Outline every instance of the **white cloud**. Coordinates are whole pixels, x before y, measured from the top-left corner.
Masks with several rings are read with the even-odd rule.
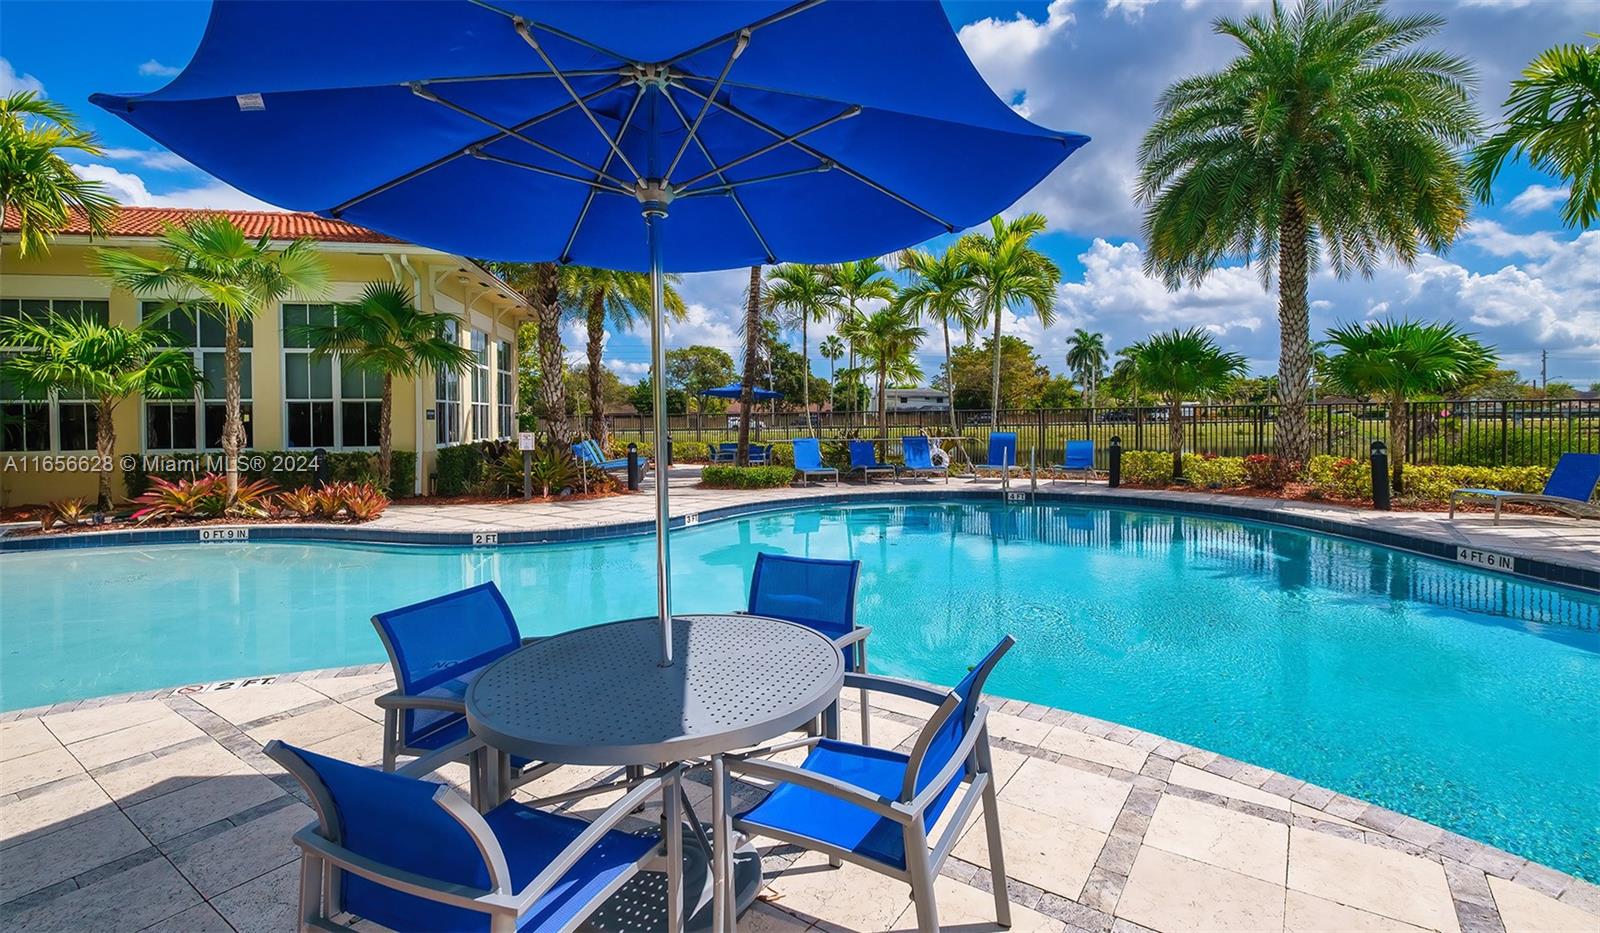
[[[1155,4],[1158,0],[1105,0],[1105,15],[1109,16],[1115,11],[1120,11],[1125,19],[1130,22],[1136,22],[1142,17],[1146,8]]]
[[[650,369],[650,364],[645,362],[626,361],[614,358],[605,360],[605,365],[616,373],[625,382],[636,382],[646,377]]]
[[[175,76],[181,72],[181,68],[163,64],[155,59],[151,59],[138,66],[138,74],[145,76]]]
[[[81,177],[103,183],[120,203],[133,206],[177,207],[246,210],[275,210],[279,209],[215,179],[200,185],[159,194],[150,192],[143,178],[136,174],[124,172],[106,165],[75,165],[71,167]]]
[[[1533,183],[1505,206],[1507,212],[1519,215],[1526,215],[1549,209],[1566,201],[1568,197],[1568,188],[1559,186],[1549,186]]]
[[[18,75],[8,59],[0,56],[0,94],[6,95],[23,91],[32,91],[44,97],[44,86],[35,76],[26,73]]]
[[[116,161],[131,161],[143,167],[164,171],[173,171],[194,168],[189,162],[176,154],[162,149],[139,149],[111,147],[103,149],[102,154],[104,158]]]
[[[1513,233],[1496,221],[1481,218],[1473,220],[1462,237],[1463,241],[1493,256],[1502,257],[1517,256],[1538,257],[1549,256],[1561,248],[1554,233],[1540,231],[1526,234]]]

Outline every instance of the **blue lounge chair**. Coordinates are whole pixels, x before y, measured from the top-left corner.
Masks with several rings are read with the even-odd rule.
[[[1499,523],[1503,504],[1509,502],[1529,503],[1555,508],[1580,517],[1600,517],[1600,509],[1591,502],[1600,479],[1600,454],[1562,453],[1541,494],[1470,488],[1453,490],[1449,498],[1449,518],[1454,519],[1458,497],[1487,497],[1493,500],[1494,522]]]
[[[831,476],[837,485],[839,478],[839,471],[822,463],[819,440],[812,438],[804,438],[793,441],[794,469],[801,474],[804,483],[809,484],[811,475]]]
[[[711,462],[715,464],[732,464],[737,461],[738,443],[708,444]]]
[[[1011,925],[995,786],[985,724],[988,709],[981,701],[982,684],[1014,640],[1007,635],[955,689],[947,692],[892,678],[846,673],[846,686],[864,686],[928,703],[938,707],[907,754],[829,739],[819,739],[800,766],[740,758],[729,761],[728,770],[776,784],[759,804],[735,817],[734,829],[747,834],[765,836],[827,854],[831,860],[847,860],[910,884],[920,932],[933,933],[939,929],[933,885],[941,867],[980,799],[983,807],[990,861],[990,880],[999,925]],[[953,801],[956,807],[942,837],[929,845],[928,833]],[[967,792],[955,800],[964,783]]]
[[[420,779],[412,765],[401,775],[362,767],[272,741],[264,752],[301,782],[318,818],[292,838],[302,852],[299,930],[339,930],[333,919],[346,912],[397,931],[481,930],[502,933],[517,930],[572,930],[656,856],[656,837],[626,833],[614,829],[652,794],[677,791],[679,777],[675,769],[639,782],[592,823],[507,801],[480,815],[450,786]]]
[[[870,482],[870,476],[875,473],[887,473],[892,477],[898,474],[895,465],[880,462],[876,458],[876,444],[869,440],[850,440],[849,445],[850,464],[849,473],[860,472],[864,482]]]
[[[1017,462],[1017,436],[1015,432],[992,432],[989,437],[986,462],[973,465],[975,482],[983,472],[996,472],[1003,476],[1014,470],[1020,472],[1021,468]]]
[[[762,552],[757,554],[749,593],[748,610],[751,614],[780,619],[803,625],[827,635],[842,651],[847,672],[867,673],[867,639],[872,629],[857,626],[855,620],[855,600],[860,564],[858,560],[833,560],[802,558]],[[870,741],[870,713],[867,692],[862,690],[861,719],[863,741]],[[836,704],[826,715],[828,722],[837,725],[837,708]]]
[[[581,462],[595,468],[608,471],[627,468],[628,462],[626,458],[606,459],[597,442],[591,439],[571,444],[575,457]]]
[[[752,466],[760,466],[769,465],[772,460],[772,445],[762,445],[752,444],[749,448],[748,464]]]
[[[1068,440],[1065,446],[1063,464],[1053,465],[1053,468],[1070,474],[1075,472],[1080,474],[1085,483],[1095,475],[1094,460],[1094,442],[1090,440]]]
[[[936,465],[933,460],[931,443],[928,437],[921,435],[908,435],[901,438],[904,463],[901,471],[908,475],[922,474],[943,475],[948,484],[949,475],[947,466]]]

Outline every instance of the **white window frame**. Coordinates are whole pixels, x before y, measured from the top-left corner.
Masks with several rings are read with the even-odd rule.
[[[495,341],[495,403],[496,425],[500,438],[509,440],[516,431],[514,404],[516,385],[516,353],[514,341],[499,339]]]
[[[225,386],[212,387],[218,395],[206,396],[206,388],[201,386],[192,402],[195,419],[195,444],[191,446],[154,448],[150,446],[149,421],[151,405],[178,406],[185,404],[181,399],[143,399],[140,408],[140,448],[146,452],[221,452],[220,439],[218,446],[202,446],[206,437],[206,409],[213,405],[225,408]],[[251,377],[240,381],[241,413],[247,425],[246,448],[253,448],[255,444],[253,417],[254,401],[253,383],[255,370],[253,349],[256,320],[250,320],[250,345],[240,345],[241,376],[247,367]],[[226,348],[220,344],[210,345],[203,343],[202,319],[206,317],[206,313],[197,309],[194,315],[195,339],[192,345],[177,347],[190,354],[195,369],[203,374],[205,358],[208,353],[222,355]],[[167,303],[160,301],[141,301],[138,315],[142,324],[151,309]],[[170,314],[183,314],[185,309],[179,308]]]
[[[33,401],[23,400],[7,400],[0,403],[7,405],[37,405],[46,407],[46,421],[47,447],[30,449],[4,450],[8,454],[75,453],[92,452],[96,450],[98,420],[98,401],[94,399],[63,397],[57,392],[51,392],[48,398]],[[61,413],[64,406],[86,408],[85,419],[94,430],[88,440],[88,447],[62,447]],[[55,308],[56,303],[79,303],[78,313],[82,313],[82,302],[94,302],[105,306],[105,313],[100,323],[109,325],[109,300],[101,297],[4,297],[0,301],[16,302],[19,315],[24,302],[45,302],[49,307],[43,311],[45,315],[68,313]],[[4,348],[0,353],[2,357],[5,351],[20,348]],[[0,443],[4,435],[0,434]]]
[[[492,343],[487,332],[473,328],[469,333],[469,347],[475,356],[472,371],[471,396],[468,411],[469,436],[473,442],[489,439],[496,434],[491,418],[493,414],[491,394],[493,390],[494,368],[492,353]]]
[[[465,443],[461,373],[451,368],[441,367],[435,373],[435,440],[437,449]],[[453,343],[460,345],[460,322],[453,319],[446,322],[444,336]],[[451,387],[455,388],[453,396],[446,391]]]
[[[379,381],[378,395],[346,399],[343,392],[343,360],[339,354],[330,354],[331,399],[291,399],[288,395],[287,372],[291,356],[310,356],[315,352],[310,348],[290,346],[284,316],[290,307],[308,308],[327,307],[337,320],[337,304],[326,302],[285,302],[280,304],[278,311],[278,322],[280,337],[280,358],[281,414],[283,429],[283,447],[287,450],[311,450],[323,445],[296,446],[291,440],[289,414],[290,404],[332,404],[333,443],[325,448],[331,451],[350,451],[373,452],[379,449],[377,444],[345,444],[344,406],[346,402],[381,406],[381,376],[375,376]]]

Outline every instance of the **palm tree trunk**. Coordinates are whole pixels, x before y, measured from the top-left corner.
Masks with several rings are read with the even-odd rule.
[[[886,402],[887,367],[880,367],[878,372],[877,389],[877,405],[879,417],[878,434],[882,439],[883,455],[887,459],[888,441],[888,422]]]
[[[559,281],[555,264],[539,263],[538,278],[531,296],[535,310],[540,368],[539,390],[541,411],[540,419],[546,432],[557,442],[564,444],[570,441],[570,428],[567,417],[564,375],[564,355],[560,332],[561,310],[559,300]]]
[[[587,367],[590,420],[589,434],[603,447],[605,440],[604,404],[601,371],[604,336],[604,295],[597,291],[591,298],[586,318],[587,334]]]
[[[112,508],[111,493],[111,464],[114,457],[115,441],[115,431],[113,419],[113,404],[110,399],[102,398],[99,402],[97,413],[97,426],[96,451],[99,469],[97,500],[97,511],[107,512]]]
[[[998,427],[998,411],[1000,396],[1001,338],[1001,308],[993,308],[993,312],[992,379],[991,406],[991,431]]]
[[[1180,396],[1173,396],[1168,399],[1169,427],[1169,446],[1172,456],[1172,466],[1173,480],[1176,481],[1182,477],[1182,460],[1183,438],[1182,409]]]
[[[380,406],[380,425],[378,463],[378,471],[382,490],[387,496],[392,490],[392,419],[393,397],[393,376],[388,372],[384,373]]]
[[[1308,287],[1308,226],[1298,194],[1291,192],[1284,198],[1279,233],[1279,286],[1280,352],[1278,392],[1280,406],[1276,427],[1278,454],[1281,460],[1303,465],[1308,458],[1310,440],[1306,404],[1310,351],[1307,291]]]
[[[801,319],[802,358],[803,365],[802,380],[803,416],[806,422],[808,432],[815,436],[815,430],[812,424],[809,403],[810,360],[808,350],[808,313],[802,308]]]
[[[1404,396],[1391,396],[1388,405],[1388,452],[1391,470],[1391,485],[1393,493],[1398,496],[1403,492],[1403,466],[1408,452],[1407,407]]]
[[[957,432],[954,402],[953,370],[948,317],[941,320],[945,353],[945,359],[944,363],[950,427],[952,436]]]
[[[239,484],[239,460],[245,439],[242,421],[240,375],[241,362],[237,319],[231,314],[224,318],[225,336],[224,351],[225,413],[221,442],[224,459],[224,465],[230,497],[237,492]],[[199,430],[204,431],[203,417]]]
[[[741,383],[741,415],[739,423],[736,462],[738,466],[747,466],[749,461],[748,449],[752,417],[754,412],[753,392],[759,364],[761,265],[753,265],[750,269],[750,276],[746,299],[745,320],[745,355]]]

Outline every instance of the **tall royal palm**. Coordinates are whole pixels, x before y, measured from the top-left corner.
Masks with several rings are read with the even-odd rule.
[[[828,402],[830,410],[834,407],[835,378],[837,361],[844,357],[846,351],[845,344],[837,334],[826,336],[819,344],[819,354],[829,362],[828,394]]]
[[[801,353],[804,369],[802,384],[802,407],[808,426],[814,428],[814,423],[810,420],[809,385],[811,379],[808,334],[808,323],[822,321],[839,313],[843,307],[840,293],[826,267],[797,263],[787,263],[774,267],[767,275],[763,300],[765,306],[775,311],[784,324],[798,329],[801,337]]]
[[[561,300],[561,267],[551,262],[497,262],[483,264],[493,273],[524,297],[533,308],[539,370],[537,415],[541,427],[557,444],[570,441],[573,431],[568,418],[565,373],[566,365],[561,325],[568,307]]]
[[[607,322],[616,331],[630,330],[639,319],[648,319],[652,293],[649,274],[568,265],[561,269],[561,294],[585,323],[586,337],[588,408],[590,418],[589,435],[601,443],[605,441],[605,430],[602,358]],[[682,279],[677,275],[668,275],[663,287],[663,305],[670,318],[681,320],[686,313],[686,305],[674,286]]]
[[[886,390],[890,382],[918,381],[922,375],[915,356],[917,345],[927,332],[903,311],[890,306],[857,320],[845,336],[856,344],[864,368],[869,368],[875,376],[879,437],[887,438],[888,424],[886,400]]]
[[[67,225],[71,212],[80,212],[94,234],[106,234],[117,203],[101,183],[83,178],[74,171],[65,153],[96,157],[103,153],[93,134],[79,129],[71,112],[60,103],[41,97],[37,91],[15,91],[0,98],[0,211],[18,225],[18,253],[22,256],[47,251],[50,237]]]
[[[1307,289],[1309,277],[1324,257],[1337,275],[1368,274],[1388,256],[1409,265],[1421,250],[1445,250],[1464,226],[1469,198],[1459,149],[1479,134],[1479,122],[1468,95],[1473,71],[1463,59],[1417,45],[1440,28],[1444,20],[1433,14],[1388,15],[1380,0],[1306,0],[1294,7],[1275,4],[1268,13],[1215,20],[1214,30],[1237,41],[1244,52],[1223,70],[1178,81],[1160,97],[1157,118],[1141,144],[1137,197],[1145,206],[1146,271],[1160,275],[1171,289],[1199,281],[1218,266],[1236,260],[1258,266],[1264,285],[1278,279],[1280,331],[1278,445],[1280,457],[1304,463],[1310,446],[1306,409],[1310,347]]]
[[[218,318],[224,327],[224,421],[220,441],[230,492],[238,490],[238,460],[247,440],[242,416],[240,376],[241,362],[239,324],[274,309],[280,302],[293,297],[318,298],[327,285],[328,269],[312,240],[301,238],[275,250],[269,233],[252,240],[226,216],[212,215],[198,218],[183,227],[167,227],[154,257],[114,248],[98,251],[97,263],[114,285],[140,295],[165,297],[168,311],[182,306]]]
[[[1358,397],[1372,397],[1387,403],[1388,453],[1392,467],[1392,486],[1397,493],[1403,491],[1403,465],[1407,455],[1407,400],[1421,396],[1447,394],[1491,373],[1496,361],[1495,353],[1450,323],[1382,320],[1330,328],[1326,347],[1337,352],[1327,357],[1322,369],[1334,390]]]
[[[951,364],[950,325],[970,329],[972,313],[970,293],[973,287],[973,278],[959,251],[953,247],[936,254],[916,249],[907,249],[900,255],[899,265],[909,276],[909,281],[901,287],[897,305],[915,319],[937,320],[941,326],[944,348],[944,381],[953,401],[954,385]],[[956,428],[954,404],[948,406],[952,435]]]
[[[754,391],[760,368],[760,351],[764,330],[763,312],[764,306],[762,268],[759,264],[749,268],[749,279],[744,293],[745,315],[741,333],[744,340],[744,357],[741,369],[740,417],[737,439],[736,465],[748,466],[751,423],[754,419]]]
[[[1068,340],[1067,365],[1074,373],[1085,391],[1088,408],[1095,408],[1097,390],[1108,356],[1104,341],[1104,335],[1098,332],[1089,332],[1079,327]]]
[[[1218,394],[1233,379],[1247,374],[1246,360],[1242,355],[1223,351],[1208,332],[1200,327],[1183,331],[1176,330],[1155,334],[1131,348],[1139,378],[1147,386],[1160,394],[1167,410],[1173,478],[1182,476],[1183,418],[1183,401]]]
[[[1470,166],[1471,183],[1477,196],[1488,202],[1493,183],[1504,162],[1518,154],[1534,167],[1562,177],[1570,186],[1562,218],[1569,227],[1589,228],[1600,215],[1600,34],[1589,35],[1598,41],[1591,45],[1560,44],[1539,55],[1512,84],[1503,127],[1474,151]]]
[[[415,307],[410,291],[396,282],[379,281],[366,284],[355,301],[337,304],[332,322],[297,326],[291,333],[313,349],[313,357],[339,357],[341,369],[351,369],[382,376],[379,422],[378,471],[383,489],[391,488],[393,384],[395,378],[419,378],[438,371],[469,372],[475,362],[474,352],[445,336],[446,325],[457,318],[447,313],[422,311]]]
[[[862,317],[862,304],[875,300],[888,301],[893,299],[897,289],[885,266],[878,258],[870,257],[865,259],[840,263],[831,267],[829,273],[838,292],[841,305],[838,330],[846,336],[848,362],[846,370],[847,378],[855,380],[857,347],[855,341],[848,336]],[[859,384],[852,381],[851,408],[855,409],[859,394]]]
[[[1035,314],[1044,327],[1053,323],[1055,291],[1061,279],[1057,265],[1031,245],[1032,237],[1047,228],[1043,214],[1029,213],[1009,221],[997,216],[991,219],[989,231],[969,234],[958,240],[956,249],[972,280],[973,318],[992,327],[992,351],[991,424],[997,424],[1000,399],[1001,330],[1005,312],[1028,308]]]

